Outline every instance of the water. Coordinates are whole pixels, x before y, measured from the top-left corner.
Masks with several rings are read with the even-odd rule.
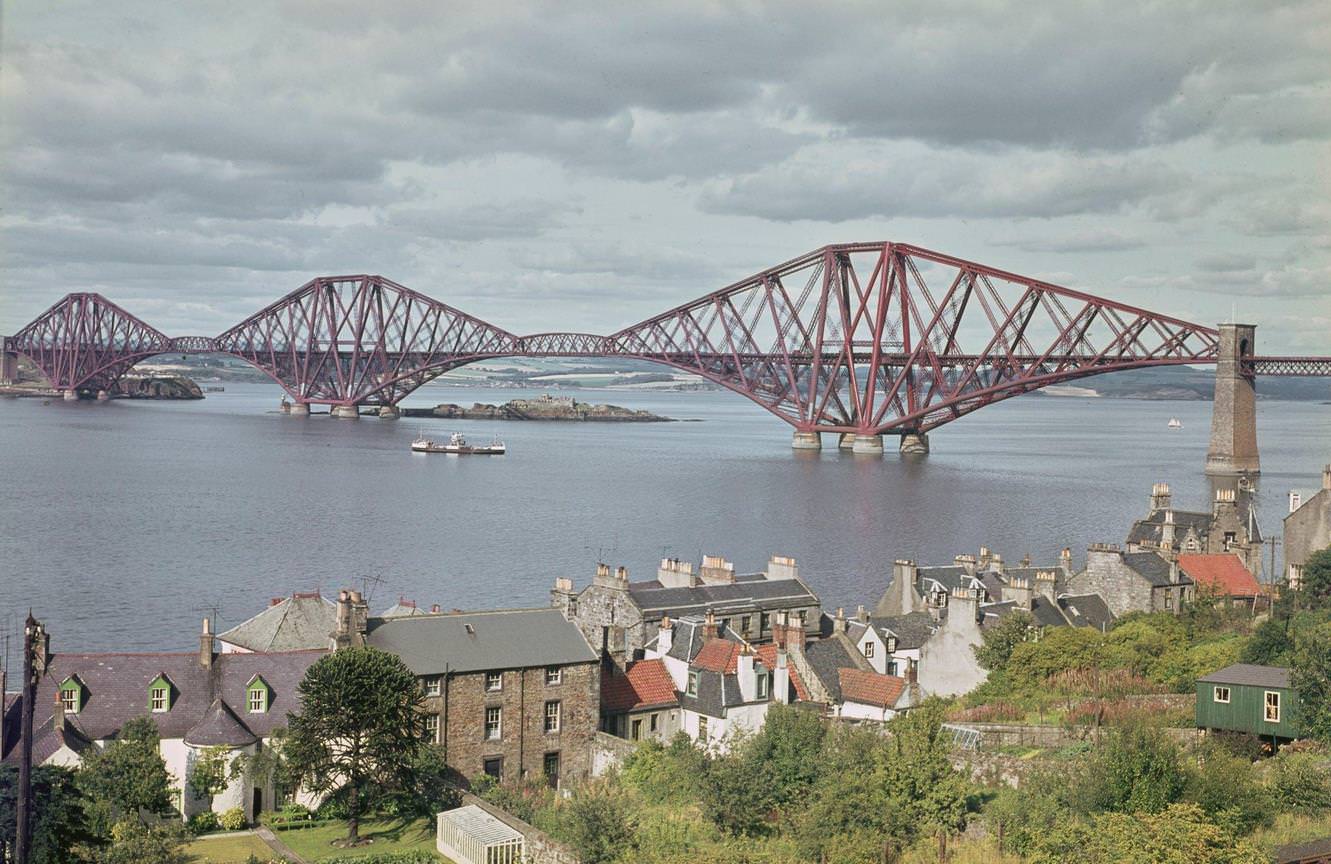
[[[1211,405],[1027,396],[991,406],[930,434],[934,452],[925,460],[790,451],[790,428],[732,392],[579,392],[583,401],[603,401],[704,422],[657,424],[492,423],[475,421],[296,418],[274,413],[281,392],[273,385],[230,384],[201,402],[54,403],[0,399],[0,436],[5,494],[0,499],[0,626],[9,633],[30,605],[47,623],[57,650],[191,649],[201,616],[216,613],[224,629],[259,611],[271,597],[302,590],[368,586],[374,612],[403,597],[450,608],[544,605],[557,575],[586,585],[598,559],[629,566],[632,578],[650,578],[661,556],[726,555],[743,571],[760,570],[771,554],[793,555],[828,608],[874,602],[897,557],[942,564],[985,543],[1012,560],[1051,561],[1067,545],[1079,562],[1090,542],[1119,542],[1146,504],[1152,482],[1170,481],[1177,506],[1202,508],[1210,495],[1202,473]],[[1331,452],[1327,405],[1264,401],[1258,410],[1263,466],[1259,515],[1266,532],[1278,532],[1288,489],[1314,487]],[[499,433],[509,444],[508,456],[463,458],[408,453],[408,442],[421,430],[438,437],[457,429],[478,440]],[[419,390],[406,404],[499,402],[540,392],[434,386]],[[1183,419],[1183,431],[1165,429],[1171,415]]]

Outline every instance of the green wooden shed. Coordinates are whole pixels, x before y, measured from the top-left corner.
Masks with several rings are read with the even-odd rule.
[[[1246,664],[1234,664],[1198,679],[1196,686],[1196,726],[1202,729],[1247,732],[1265,740],[1292,740],[1300,736],[1297,692],[1292,688],[1289,668]]]

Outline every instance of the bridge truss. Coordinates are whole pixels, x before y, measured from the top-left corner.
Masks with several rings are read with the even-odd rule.
[[[223,352],[243,359],[272,377],[297,402],[336,405],[393,405],[430,379],[467,363],[503,356],[636,358],[687,371],[744,395],[803,432],[921,433],[1011,396],[1116,370],[1216,362],[1220,344],[1215,329],[906,244],[867,243],[826,246],[612,334],[554,332],[519,336],[380,276],[318,277],[215,337],[169,337],[98,294],[70,294],[3,343],[5,353],[28,356],[59,390],[106,390],[135,363],[160,353]],[[1252,357],[1244,365],[1251,374],[1331,374],[1331,357]]]

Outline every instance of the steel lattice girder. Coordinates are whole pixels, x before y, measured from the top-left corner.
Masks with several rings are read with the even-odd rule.
[[[891,242],[826,246],[608,336],[565,331],[518,336],[377,275],[318,277],[216,337],[168,337],[97,294],[70,294],[5,342],[5,350],[27,354],[60,389],[106,388],[135,363],[157,353],[219,351],[240,357],[268,374],[298,401],[334,404],[393,404],[439,374],[477,360],[504,356],[633,357],[692,372],[744,395],[801,430],[873,433],[926,431],[989,404],[1036,389],[1116,370],[1217,361],[1218,335],[1214,329],[920,248]],[[1331,375],[1331,357],[1253,357],[1244,366],[1254,374]]]

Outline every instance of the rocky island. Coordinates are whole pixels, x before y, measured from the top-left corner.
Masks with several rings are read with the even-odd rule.
[[[483,420],[570,421],[597,422],[673,422],[673,418],[663,417],[644,410],[635,410],[613,405],[578,402],[571,397],[554,397],[546,395],[536,399],[516,399],[500,405],[474,403],[470,408],[452,404],[442,404],[430,409],[405,409],[403,413],[409,416],[431,416],[458,419]]]

